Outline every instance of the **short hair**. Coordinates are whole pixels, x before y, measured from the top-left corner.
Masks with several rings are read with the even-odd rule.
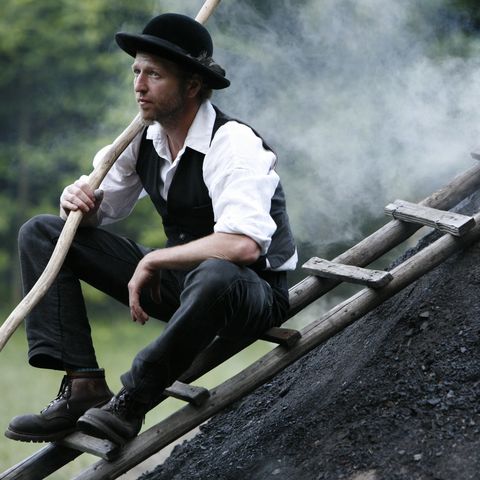
[[[194,79],[200,81],[200,88],[197,94],[199,101],[202,102],[207,99],[211,98],[212,94],[212,88],[208,84],[205,78],[200,74],[194,71],[187,69],[177,64],[176,66],[177,68],[178,77],[182,85],[186,85],[190,81]]]

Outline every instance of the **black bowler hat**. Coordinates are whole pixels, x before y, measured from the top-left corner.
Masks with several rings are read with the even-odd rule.
[[[203,76],[211,88],[216,89],[227,88],[231,82],[225,78],[225,71],[212,60],[213,43],[209,32],[200,23],[185,15],[169,13],[154,17],[146,26],[141,34],[117,33],[115,37],[117,43],[125,52],[134,57],[138,51],[149,53],[165,58],[182,65]]]

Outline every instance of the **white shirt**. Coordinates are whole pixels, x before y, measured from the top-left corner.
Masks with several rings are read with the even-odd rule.
[[[203,165],[203,178],[212,201],[215,222],[214,231],[235,234],[243,234],[255,240],[260,247],[263,256],[268,250],[276,225],[270,214],[271,199],[280,180],[274,169],[276,158],[274,153],[264,148],[261,140],[249,127],[234,121],[227,122],[218,129],[211,144],[210,142],[216,114],[212,104],[207,100],[201,106],[188,132],[183,148],[179,152],[176,158],[172,159],[166,135],[161,125],[157,122],[147,128],[146,138],[151,139],[161,162],[161,175],[164,186],[162,196],[166,201],[171,182],[180,160],[187,147],[205,154]],[[135,169],[143,131],[134,139],[111,168],[100,187],[105,193],[98,214],[100,224],[112,223],[129,215],[138,199],[145,195],[140,179]],[[295,269],[297,258],[296,254],[277,270]],[[99,162],[106,147],[97,153],[94,159],[95,167]]]

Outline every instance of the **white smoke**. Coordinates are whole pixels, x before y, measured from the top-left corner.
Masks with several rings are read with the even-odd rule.
[[[397,198],[413,201],[420,200],[472,165],[470,153],[478,144],[480,120],[480,58],[472,55],[463,58],[435,52],[437,46],[432,35],[434,23],[439,16],[420,15],[418,0],[279,0],[268,3],[276,7],[267,21],[249,6],[250,2],[223,0],[207,24],[215,43],[215,59],[226,69],[233,86],[214,95],[214,101],[227,113],[248,122],[260,132],[279,154],[281,174],[289,203],[290,216],[297,238],[315,243],[319,248],[339,241],[353,243],[361,238],[361,229],[366,217],[382,218],[384,205]],[[201,1],[161,1],[159,12],[174,11],[195,16]],[[444,1],[429,1],[422,2],[422,8],[434,12]],[[478,44],[471,43],[468,48],[478,48]]]

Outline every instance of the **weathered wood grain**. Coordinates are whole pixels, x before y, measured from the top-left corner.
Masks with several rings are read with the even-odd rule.
[[[208,389],[201,387],[187,384],[179,381],[175,381],[172,385],[165,390],[165,394],[172,397],[191,403],[194,405],[199,406],[203,404],[208,398],[210,394]]]
[[[408,222],[417,223],[434,228],[439,230],[457,236],[461,236],[471,229],[475,223],[472,217],[456,213],[436,209],[402,200],[395,200],[395,202],[388,204],[385,208],[385,213],[396,219]]]
[[[301,267],[312,275],[319,276],[325,278],[330,278],[357,284],[365,285],[371,288],[381,288],[393,279],[391,273],[384,271],[368,269],[360,267],[333,262],[317,257],[312,257]]]
[[[104,439],[99,439],[85,434],[81,432],[74,432],[56,443],[59,445],[78,450],[85,453],[90,453],[106,460],[111,460],[119,452],[119,446],[108,440]]]
[[[42,448],[38,451],[4,472],[0,475],[0,479],[5,480],[40,480],[47,477],[82,454],[83,452],[52,443]]]
[[[292,347],[301,337],[301,333],[297,330],[292,329],[277,327],[272,327],[259,338],[262,340],[267,341],[272,343],[276,343],[287,348]]]

